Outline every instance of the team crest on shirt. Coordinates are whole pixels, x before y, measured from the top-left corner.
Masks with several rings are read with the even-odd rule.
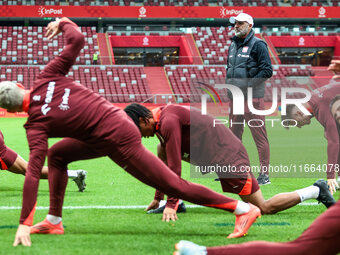
[[[59,106],[60,109],[64,111],[68,110],[69,108],[70,110],[70,106],[68,104],[69,97],[70,93],[70,89],[66,88],[65,91],[65,92],[62,98],[62,102]]]
[[[249,48],[250,47],[247,46],[243,47],[242,52],[243,53],[247,53],[247,52]]]
[[[36,95],[34,96],[33,97],[33,101],[40,101],[41,100],[41,96],[40,95]]]

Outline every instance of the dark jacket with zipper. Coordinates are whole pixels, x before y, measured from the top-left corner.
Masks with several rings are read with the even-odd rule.
[[[262,40],[256,37],[253,29],[244,40],[235,36],[232,39],[232,43],[229,49],[228,56],[227,68],[226,83],[234,85],[238,87],[243,91],[245,98],[247,97],[247,87],[253,87],[253,98],[264,98],[265,86],[264,82],[271,77],[273,72],[271,62],[266,43]],[[229,90],[228,92],[229,97],[232,98]]]

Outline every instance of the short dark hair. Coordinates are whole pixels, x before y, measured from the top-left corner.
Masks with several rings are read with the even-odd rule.
[[[340,94],[337,95],[331,100],[329,105],[330,109],[330,111],[333,105],[336,101],[340,100]]]
[[[140,127],[139,122],[139,118],[141,117],[145,119],[153,116],[151,111],[149,109],[142,105],[135,103],[131,103],[133,104],[128,105],[124,110],[127,114],[134,122],[139,129]]]

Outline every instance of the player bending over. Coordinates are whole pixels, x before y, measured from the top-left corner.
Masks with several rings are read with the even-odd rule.
[[[340,159],[340,147],[338,129],[336,124],[330,112],[329,107],[330,103],[334,96],[340,93],[340,83],[335,82],[331,80],[331,83],[315,90],[312,93],[312,97],[307,103],[303,103],[303,105],[310,113],[310,115],[305,115],[297,106],[293,105],[287,105],[286,115],[281,116],[282,120],[293,119],[297,122],[291,125],[296,125],[300,128],[311,123],[311,118],[315,117],[315,118],[324,128],[324,136],[327,140],[327,153],[328,157],[327,168],[327,180],[331,193],[332,194],[336,192],[336,188],[340,188],[339,187],[336,180],[336,169],[339,169]]]
[[[284,255],[288,254],[293,255],[325,255],[335,255],[340,253],[340,200],[338,202],[316,219],[307,230],[304,231],[300,237],[293,241],[284,243],[257,241],[240,244],[216,247],[212,247],[200,246],[188,241],[181,241],[175,245],[176,250],[174,255],[247,255]],[[339,126],[340,124],[340,94],[332,99],[329,106],[332,115]]]
[[[67,165],[71,162],[107,156],[130,174],[142,182],[172,196],[200,205],[221,209],[236,214],[236,220],[234,232],[228,237],[232,238],[244,236],[253,223],[260,214],[260,210],[256,206],[232,199],[211,190],[204,186],[192,183],[182,179],[174,173],[159,159],[150,152],[142,145],[140,132],[133,122],[124,111],[114,106],[98,94],[69,78],[65,77],[84,45],[84,36],[80,31],[78,26],[67,18],[61,18],[48,24],[46,35],[50,40],[62,31],[66,40],[66,45],[61,53],[45,67],[34,82],[33,90],[26,91],[9,82],[0,82],[0,107],[4,108],[11,112],[22,111],[28,112],[28,118],[25,126],[30,152],[30,156],[23,189],[23,203],[19,225],[13,245],[23,244],[25,246],[31,246],[30,233],[63,234],[64,230],[62,223],[62,211],[67,181]],[[36,204],[38,187],[42,167],[46,156],[48,157],[50,204],[49,212],[45,220],[32,227],[35,204]],[[66,137],[49,148],[47,139],[52,137]]]
[[[124,109],[139,128],[143,137],[153,136],[156,134],[160,141],[157,149],[159,158],[163,160],[169,167],[173,171],[179,176],[181,176],[181,159],[194,165],[209,165],[232,166],[238,171],[227,174],[219,172],[218,173],[223,191],[238,194],[243,201],[251,203],[255,205],[261,209],[262,214],[273,214],[296,205],[303,201],[310,199],[316,199],[327,207],[331,206],[335,201],[328,189],[327,184],[324,180],[319,180],[311,186],[291,192],[278,194],[265,201],[257,181],[251,171],[242,171],[242,169],[250,169],[250,165],[247,152],[239,139],[224,125],[217,125],[213,127],[214,118],[209,115],[201,115],[200,111],[195,108],[173,104],[154,109],[152,112],[145,107],[139,104],[131,104]],[[166,205],[163,214],[163,218],[177,219],[176,211],[178,206],[178,199],[173,197],[168,197]],[[163,199],[163,193],[156,191],[154,199],[147,209],[152,209],[157,208],[161,199]]]
[[[27,171],[28,163],[19,155],[11,149],[5,145],[4,140],[4,136],[0,130],[0,170],[7,170],[12,173],[25,175]],[[73,180],[77,185],[80,192],[84,192],[86,185],[85,181],[86,177],[86,171],[82,170],[68,170],[67,173],[69,178]],[[48,168],[44,166],[42,169],[40,177],[42,179],[48,179]]]

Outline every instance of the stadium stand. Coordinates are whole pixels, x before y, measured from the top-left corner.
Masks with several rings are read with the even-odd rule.
[[[196,27],[196,31],[193,34],[197,46],[205,64],[207,65],[212,64],[225,64],[227,59],[228,53],[228,49],[231,43],[230,39],[233,35],[232,28],[230,27],[222,27],[218,28],[214,27]]]
[[[119,103],[140,102],[155,102],[156,95],[152,94],[145,71],[143,66],[122,66],[112,65],[92,65],[93,52],[99,52],[98,39],[100,34],[96,34],[96,27],[81,27],[86,39],[86,44],[69,75],[72,78],[105,97],[111,102]],[[195,42],[203,61],[203,65],[169,65],[164,67],[164,74],[172,90],[172,95],[168,95],[162,102],[167,102],[168,98],[176,98],[176,102],[185,103],[191,100],[199,100],[198,96],[201,92],[191,85],[198,81],[208,84],[225,83],[225,66],[232,35],[232,27],[197,27],[192,30]],[[48,41],[44,36],[43,27],[29,26],[2,26],[0,29],[1,49],[0,81],[9,80],[24,84],[28,89],[32,87],[34,79],[40,71],[54,56],[58,55],[65,40],[60,36],[58,40]],[[272,101],[272,89],[276,86],[280,92],[280,87],[302,87],[311,90],[325,84],[330,79],[323,74],[319,77],[314,77],[315,73],[311,65],[273,65],[274,71],[273,77],[266,82],[266,92],[265,101]],[[134,35],[133,31],[112,31],[113,34],[126,35]],[[226,90],[221,92],[221,98],[223,102],[228,101]],[[103,37],[103,48],[108,48],[106,37]],[[35,1],[17,1],[22,4]],[[170,32],[165,27],[162,32]],[[190,98],[190,94],[194,94],[194,98]],[[129,1],[121,1],[119,3],[126,3]],[[175,1],[168,0],[173,4]],[[136,35],[140,35],[139,31]]]
[[[132,102],[145,102],[152,98],[146,79],[146,75],[144,72],[143,67],[139,66],[89,66],[73,66],[68,75],[70,77],[103,96],[111,102],[127,103]],[[34,80],[38,75],[44,66],[38,66],[26,65],[22,66],[18,65],[13,65],[9,66],[0,66],[0,81],[9,80],[15,82],[22,83],[26,89],[30,89],[33,85]]]
[[[200,82],[207,84],[215,84],[217,83],[224,84],[226,75],[225,66],[206,66],[202,65],[194,66],[170,66],[172,65],[164,67],[167,76],[172,88],[173,93],[182,96],[184,102],[188,102],[193,99],[196,100],[195,96],[190,99],[190,94],[196,95],[201,93],[196,88],[200,87]],[[314,75],[314,72],[311,65],[273,65],[273,77],[266,82],[265,99],[268,102],[272,100],[272,88],[277,87],[280,94],[280,87],[287,87],[291,88],[294,87],[305,88],[311,91],[319,86],[310,77]],[[222,90],[220,94],[221,95],[222,103],[228,101],[226,90]],[[291,96],[294,98],[299,97],[299,94],[295,94]]]
[[[192,101],[198,101],[201,99],[196,96],[202,94],[198,87],[204,87],[203,84],[207,84],[209,85],[218,83],[223,84],[225,83],[225,66],[205,66],[201,65],[195,66],[182,66],[170,65],[164,67],[167,76],[172,88],[173,93],[177,95],[177,101],[189,102]],[[226,90],[221,90],[221,96],[222,102],[228,101]],[[208,100],[211,101],[211,99]]]
[[[11,65],[16,64],[22,65],[23,64],[34,65],[47,64],[54,56],[58,55],[60,50],[62,49],[59,45],[63,45],[64,41],[63,37],[59,36],[57,40],[49,41],[44,35],[44,27],[35,27],[31,26],[27,27],[19,26],[2,26],[0,29],[0,34],[1,46],[0,50],[1,58],[1,64],[7,64]],[[81,29],[85,37],[86,43],[79,56],[75,64],[91,64],[93,54],[99,50],[97,40],[96,27],[82,27]]]

